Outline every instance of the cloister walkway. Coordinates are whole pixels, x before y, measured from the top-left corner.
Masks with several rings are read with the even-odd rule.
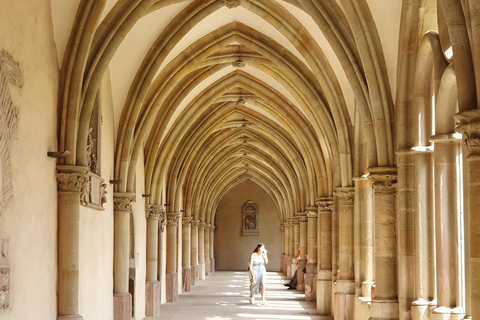
[[[268,272],[267,281],[267,306],[261,305],[260,295],[254,305],[250,304],[248,299],[249,291],[249,284],[247,272],[235,272],[217,271],[198,283],[190,292],[181,294],[177,302],[166,303],[161,306],[161,315],[157,317],[147,317],[148,320],[214,320],[226,320],[241,319],[245,320],[264,319],[311,320],[321,318],[316,312],[315,302],[304,301],[304,295],[296,290],[289,290],[283,285],[287,280],[285,276],[278,272]]]

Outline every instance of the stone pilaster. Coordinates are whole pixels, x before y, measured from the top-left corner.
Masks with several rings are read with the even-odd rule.
[[[205,280],[206,275],[205,264],[205,240],[204,242],[205,236],[205,228],[206,224],[205,222],[201,222],[199,223],[198,234],[198,246],[199,268],[199,279],[201,280]]]
[[[354,187],[346,187],[344,188],[336,188],[335,193],[335,199],[338,203],[338,220],[342,222],[339,225],[339,254],[338,258],[339,270],[335,285],[336,287],[334,299],[334,319],[353,319],[354,315],[355,294],[354,271]]]
[[[58,293],[57,308],[58,312],[57,319],[70,319],[79,320],[84,318],[79,313],[78,300],[79,282],[79,214],[82,196],[85,190],[85,186],[88,182],[87,172],[87,168],[82,167],[58,166],[57,172],[58,206]]]
[[[285,245],[284,243],[285,249],[285,254],[283,262],[282,260],[284,274],[287,278],[291,278],[291,276],[289,273],[291,256],[290,251],[290,227],[288,221],[284,223],[285,235]]]
[[[191,225],[192,219],[189,215],[184,215],[182,222],[182,292],[191,292]]]
[[[372,300],[371,319],[398,319],[399,315],[399,310],[397,292],[397,228],[396,199],[397,169],[388,167],[378,167],[374,168],[369,168],[369,178],[373,182],[374,196],[374,206],[375,210],[374,219],[375,222],[374,227],[375,245],[374,249],[375,259],[375,296]]]
[[[211,273],[214,273],[215,271],[215,266],[214,247],[214,230],[217,228],[213,225],[211,225],[209,230],[210,234],[210,244],[209,249],[210,265],[210,269]]]
[[[374,283],[374,224],[373,197],[372,181],[365,177],[354,178],[355,184],[354,215],[355,233],[354,231],[355,253],[355,271],[356,295],[360,301],[369,302],[372,297],[372,287]]]
[[[305,291],[305,273],[303,272],[303,268],[306,267],[307,261],[306,255],[307,243],[307,216],[305,212],[299,212],[297,215],[299,223],[299,236],[300,254],[300,258],[298,262],[297,277],[297,290],[301,291]]]
[[[198,240],[198,230],[200,221],[198,220],[193,220],[191,226],[191,268],[192,284],[193,286],[197,285],[199,278],[199,266],[198,245],[199,245]]]
[[[477,213],[480,206],[480,110],[474,109],[455,114],[457,125],[456,130],[463,134],[464,143],[467,150],[466,155],[464,181],[465,188],[464,193],[465,212],[464,216],[465,224],[465,282],[466,304],[465,309],[466,317],[476,319],[480,319],[480,279],[480,237],[477,232],[480,230],[480,215]]]
[[[135,197],[134,193],[114,193],[114,280],[114,320],[130,320],[132,316],[132,297],[129,291],[129,262],[130,224],[130,217],[132,213],[131,203],[134,201]]]
[[[435,227],[434,206],[433,155],[432,148],[417,148],[412,149],[414,169],[415,185],[413,198],[414,208],[414,233],[415,253],[415,276],[410,279],[415,279],[414,294],[416,298],[411,307],[412,319],[417,320],[425,319],[430,312],[432,305],[437,305],[434,300],[435,294]]]
[[[454,138],[450,135],[433,136],[431,139],[434,143],[435,219],[436,237],[437,306],[432,313],[432,320],[441,320],[453,314],[457,314],[456,318],[463,315],[462,287],[463,283],[457,281],[463,277],[462,239],[463,227],[459,222],[461,212],[458,190],[460,186],[459,157],[461,149],[460,140]]]
[[[165,210],[163,206],[155,205],[147,205],[145,210],[147,222],[146,260],[146,287],[145,304],[146,302],[145,313],[148,316],[156,316],[160,315],[160,283],[157,278],[158,262],[158,226],[159,220],[162,216],[165,217]]]
[[[291,278],[293,276],[296,266],[296,259],[294,264],[293,262],[294,256],[295,256],[296,246],[294,240],[294,222],[293,218],[290,218],[288,223],[289,233],[288,246],[288,250],[289,254],[287,258],[287,278]],[[292,269],[292,264],[294,267],[294,269]]]
[[[209,257],[210,251],[210,229],[211,225],[210,224],[206,224],[204,231],[204,257],[205,265],[206,275],[209,275],[211,272],[210,267],[211,269],[210,260],[210,255]]]
[[[332,316],[332,232],[332,220],[333,198],[329,197],[325,197],[317,199],[318,211],[319,209],[318,230],[320,231],[318,247],[318,260],[317,283],[317,310],[320,315],[325,316]]]
[[[172,302],[178,300],[178,284],[177,261],[177,236],[178,222],[180,217],[180,213],[167,213],[167,248],[166,289],[166,296],[167,302]]]
[[[305,300],[311,301],[316,299],[316,286],[317,264],[317,238],[318,210],[315,206],[310,208],[306,208],[307,220],[307,260],[305,282]]]
[[[300,226],[299,217],[295,215],[292,219],[292,235],[293,233],[292,242],[292,258],[290,267],[291,273],[291,275],[293,275],[295,271],[296,269],[297,271],[297,285],[298,283],[298,275],[297,264],[299,260],[298,257],[299,250],[298,248],[300,244]]]
[[[280,266],[280,271],[281,273],[285,274],[284,264],[285,256],[285,226],[283,223],[280,228],[281,228],[281,247]]]

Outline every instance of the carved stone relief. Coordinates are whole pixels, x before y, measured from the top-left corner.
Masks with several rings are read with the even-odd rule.
[[[23,78],[17,62],[3,49],[0,53],[0,214],[4,211],[6,207],[13,199],[13,194],[11,170],[10,157],[10,151],[11,143],[17,129],[18,115],[18,108],[13,105],[12,98],[8,86],[9,82],[18,87],[23,87]]]
[[[2,239],[0,242],[0,310],[8,310],[10,307],[10,268],[8,258],[8,240]]]
[[[259,236],[258,221],[258,208],[256,204],[252,201],[247,201],[243,207],[242,212],[242,236],[248,235],[252,235]]]
[[[80,204],[84,206],[92,207],[100,210],[104,210],[103,205],[107,202],[106,191],[107,186],[102,178],[90,172],[86,171],[86,167],[84,172],[65,172],[57,171],[57,188],[59,192],[80,192]],[[56,167],[62,170],[61,166]]]
[[[222,0],[223,3],[224,1],[225,6],[226,6],[230,9],[238,7],[240,4],[240,0]]]

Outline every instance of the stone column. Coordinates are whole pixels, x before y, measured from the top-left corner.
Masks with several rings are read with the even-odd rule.
[[[293,234],[292,245],[292,250],[291,271],[291,275],[293,275],[296,269],[297,271],[297,287],[300,280],[300,277],[297,268],[297,264],[299,260],[298,257],[298,247],[300,244],[300,226],[299,217],[295,215],[292,219]],[[303,279],[302,282],[303,284]]]
[[[193,286],[197,285],[199,278],[199,260],[198,249],[199,245],[198,240],[198,236],[199,220],[193,220],[191,226],[191,276],[192,284]]]
[[[354,201],[355,229],[354,235],[355,239],[355,262],[356,296],[360,298],[360,301],[369,302],[372,297],[372,287],[374,283],[374,235],[373,195],[372,184],[368,178],[364,177],[354,178],[355,184],[355,197]]]
[[[205,265],[206,275],[209,275],[211,273],[210,266],[210,256],[209,258],[210,250],[210,233],[209,231],[211,226],[210,224],[206,224],[204,231],[204,257]]]
[[[290,267],[291,256],[290,251],[290,227],[288,221],[284,223],[285,241],[284,248],[285,246],[285,254],[283,262],[282,260],[283,266],[284,274],[287,278],[291,278],[290,271],[289,273]]]
[[[465,309],[466,317],[476,319],[480,319],[480,282],[480,237],[478,233],[480,229],[480,216],[477,211],[480,206],[480,110],[474,109],[455,114],[455,120],[457,120],[457,131],[463,134],[463,138],[466,145],[466,171],[464,175],[469,178],[465,180],[464,200],[465,206],[465,264],[466,276],[465,274],[466,286],[465,290],[466,296],[466,304]]]
[[[147,205],[145,210],[147,222],[146,257],[146,291],[145,300],[146,306],[145,312],[146,316],[156,316],[160,315],[160,283],[157,278],[158,262],[157,256],[158,254],[158,228],[159,218],[166,213],[163,206],[159,206]]]
[[[280,272],[284,274],[285,274],[284,264],[285,256],[285,227],[283,223],[280,228],[281,228],[281,248],[280,267]]]
[[[198,234],[198,246],[199,268],[199,279],[204,281],[206,277],[205,262],[205,231],[206,222],[201,222],[199,223]]]
[[[318,229],[320,233],[319,237],[320,241],[318,259],[317,286],[317,310],[319,315],[328,316],[332,316],[332,220],[333,198],[329,197],[318,198],[317,202],[319,213],[318,223],[319,223]]]
[[[416,147],[413,153],[413,161],[415,168],[414,176],[415,180],[414,197],[415,211],[414,219],[415,223],[414,232],[415,253],[416,257],[415,262],[415,284],[414,288],[416,300],[412,304],[412,319],[416,320],[425,319],[428,315],[432,306],[437,303],[434,301],[436,288],[435,273],[435,237],[434,196],[433,189],[434,185],[433,176],[433,163],[432,150],[426,147],[421,149]]]
[[[297,277],[297,290],[301,291],[305,291],[305,286],[304,281],[305,273],[303,272],[303,268],[306,267],[307,261],[306,255],[307,253],[307,216],[305,212],[298,212],[299,230],[299,236],[300,254],[300,258],[298,262]]]
[[[463,256],[459,245],[464,228],[460,224],[460,205],[458,196],[459,180],[460,175],[459,170],[460,141],[449,135],[440,135],[430,138],[434,143],[435,217],[436,237],[437,299],[437,306],[432,313],[432,320],[441,320],[455,313],[454,319],[463,319],[463,284],[461,280],[463,269]]]
[[[373,181],[374,197],[374,206],[375,210],[374,219],[374,227],[375,245],[374,249],[375,259],[375,296],[372,300],[371,319],[399,319],[399,310],[397,292],[397,236],[396,189],[397,169],[393,167],[377,167],[375,168],[369,168],[369,179]]]
[[[338,210],[339,230],[339,269],[338,278],[336,282],[336,291],[334,299],[334,319],[354,319],[355,292],[354,271],[354,187],[346,187],[344,188],[336,188],[335,193],[335,198],[338,202]]]
[[[289,279],[293,276],[296,266],[296,259],[294,264],[293,261],[295,254],[294,252],[297,250],[294,243],[294,222],[293,218],[290,218],[289,221],[288,225],[289,229],[289,238],[288,251],[289,253],[287,263],[287,278],[290,278]],[[292,270],[292,266],[293,264],[294,268]]]
[[[192,217],[188,216],[189,215],[185,215],[182,219],[182,288],[182,292],[191,292],[191,225]]]
[[[79,280],[79,218],[80,204],[83,187],[88,181],[87,172],[86,168],[69,166],[57,166],[57,173],[58,205],[58,283],[57,308],[58,312],[57,319],[66,320],[66,319],[79,320],[84,319],[79,313],[78,302]]]
[[[307,238],[307,262],[306,269],[307,271],[305,279],[305,300],[311,301],[316,299],[316,279],[315,279],[317,272],[317,233],[318,215],[316,207],[307,207]]]
[[[166,294],[167,302],[172,302],[178,300],[178,284],[177,261],[177,234],[178,222],[180,217],[180,213],[167,213],[167,250],[166,285]]]
[[[210,244],[209,248],[210,266],[210,272],[213,273],[215,272],[215,267],[214,248],[214,231],[216,227],[213,225],[211,225],[209,230],[210,234]]]

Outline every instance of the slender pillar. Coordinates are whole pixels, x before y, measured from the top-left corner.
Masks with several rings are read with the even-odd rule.
[[[214,273],[215,271],[215,266],[214,247],[214,231],[216,227],[213,225],[211,225],[209,230],[210,234],[210,244],[209,249],[210,265],[210,269],[211,273]]]
[[[172,302],[178,300],[178,284],[177,261],[177,236],[178,222],[180,217],[180,213],[167,213],[167,249],[166,286],[166,290],[167,302]]]
[[[355,269],[356,295],[362,302],[369,302],[372,297],[372,287],[374,283],[373,269],[374,263],[374,235],[373,198],[372,182],[367,178],[363,177],[354,178],[355,184],[355,197],[354,201],[355,229],[354,235],[355,239]]]
[[[463,293],[463,253],[458,245],[461,241],[463,230],[460,220],[460,208],[457,188],[461,185],[459,167],[460,141],[447,135],[431,137],[434,145],[435,213],[436,239],[437,294],[437,308],[433,309],[432,319],[437,320],[445,319],[451,314],[456,314],[456,318],[463,317],[464,300]]]
[[[209,258],[210,250],[210,232],[209,232],[211,224],[206,224],[204,231],[204,259],[205,263],[206,275],[209,275],[211,272],[210,267],[210,256]]]
[[[287,278],[291,278],[293,275],[295,270],[296,264],[296,259],[294,264],[293,261],[295,255],[294,251],[296,251],[296,248],[294,242],[294,222],[293,218],[290,218],[288,224],[289,232],[288,251],[289,253],[287,261]],[[293,264],[293,268],[292,270],[292,266]]]
[[[87,182],[86,168],[65,166],[57,166],[58,207],[58,293],[57,300],[58,304],[57,308],[58,312],[57,319],[62,320],[67,319],[80,320],[84,318],[79,314],[78,301],[79,279],[79,220],[80,200],[82,193],[82,185]]]
[[[280,272],[284,274],[285,274],[284,264],[285,256],[285,227],[283,223],[280,228],[281,228],[281,248],[280,267]]]
[[[318,221],[319,225],[318,229],[320,233],[319,237],[320,241],[318,260],[317,289],[317,308],[318,314],[325,316],[332,316],[332,220],[333,198],[329,197],[325,197],[317,199],[317,203],[319,212],[319,217]]]
[[[477,209],[480,208],[480,110],[474,109],[456,114],[455,118],[457,121],[457,131],[463,134],[463,138],[466,145],[466,162],[464,176],[466,176],[464,188],[465,220],[465,291],[465,308],[466,318],[480,319],[480,279],[480,237],[478,231],[480,228],[480,216]]]
[[[300,280],[299,272],[298,274],[297,264],[299,260],[298,257],[299,250],[298,248],[300,244],[300,227],[299,216],[297,215],[292,218],[293,228],[293,232],[292,251],[291,272],[292,276],[296,269],[297,271],[297,287]],[[302,282],[303,284],[303,279]]]
[[[334,319],[344,320],[349,319],[354,319],[355,290],[354,273],[354,187],[346,187],[344,188],[336,188],[335,193],[335,200],[338,201],[338,218],[341,223],[339,223],[339,267],[338,278],[336,282],[336,291],[334,299]]]
[[[291,278],[291,276],[289,272],[290,266],[291,255],[290,252],[290,227],[288,221],[284,223],[285,235],[285,245],[284,243],[285,249],[285,254],[283,262],[283,266],[284,274],[287,278]]]
[[[160,217],[164,211],[163,206],[157,206],[147,205],[145,210],[147,222],[146,257],[146,279],[145,312],[146,316],[156,316],[160,315],[160,283],[157,279],[158,261],[157,257],[158,253],[158,225]]]
[[[206,276],[205,263],[205,243],[204,239],[206,222],[201,222],[199,223],[198,234],[198,246],[199,268],[199,279],[201,280],[205,280]]]
[[[307,258],[305,282],[305,300],[311,301],[316,299],[316,279],[315,279],[317,272],[317,230],[318,218],[317,207],[307,207],[307,250]]]
[[[417,320],[426,319],[433,304],[436,305],[435,296],[436,287],[435,272],[435,233],[433,179],[433,164],[432,149],[426,148],[417,148],[413,153],[415,172],[415,191],[414,196],[415,212],[414,219],[415,223],[414,234],[416,255],[415,264],[415,284],[414,288],[416,300],[412,304],[412,319]]]
[[[192,218],[186,213],[182,219],[182,292],[191,292],[191,224]]]
[[[298,212],[299,230],[299,236],[300,254],[300,258],[298,262],[297,277],[297,290],[301,291],[305,291],[305,280],[304,282],[305,273],[303,272],[303,268],[306,267],[307,261],[306,255],[307,253],[307,216],[306,212]]]
[[[199,267],[198,244],[198,236],[199,220],[193,220],[191,226],[191,272],[192,284],[193,286],[197,285],[199,278]]]
[[[399,319],[399,310],[397,292],[397,235],[396,190],[397,169],[388,167],[377,167],[375,168],[369,168],[369,178],[373,183],[375,216],[374,214],[375,260],[375,296],[372,300],[371,319]]]

